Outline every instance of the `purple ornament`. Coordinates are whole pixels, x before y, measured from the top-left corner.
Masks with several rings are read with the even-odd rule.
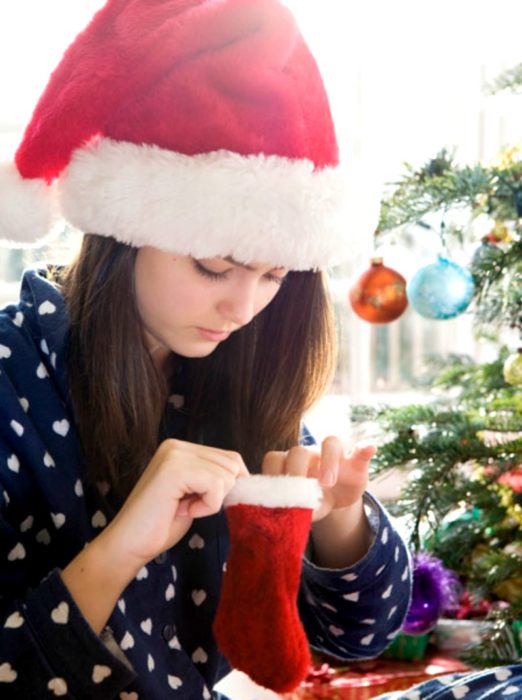
[[[420,635],[429,632],[435,625],[441,614],[457,607],[459,582],[456,575],[444,567],[443,563],[438,558],[426,553],[418,553],[413,555],[413,586],[411,603],[402,630],[406,633],[412,635]]]

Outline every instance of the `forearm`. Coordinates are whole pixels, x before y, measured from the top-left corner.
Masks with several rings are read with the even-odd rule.
[[[363,501],[361,498],[356,504],[343,508],[332,510],[326,517],[312,525],[312,539],[314,547],[314,559],[316,564],[321,567],[334,569],[347,567],[354,564],[365,556],[373,542],[374,534],[365,513]]]
[[[107,622],[123,591],[138,572],[139,567],[128,560],[123,561],[114,551],[110,544],[110,537],[103,532],[79,553],[61,572],[61,577],[82,614],[96,634],[100,634]]]

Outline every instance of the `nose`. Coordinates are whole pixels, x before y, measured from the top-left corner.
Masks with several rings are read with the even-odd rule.
[[[257,285],[254,283],[245,283],[232,287],[227,291],[226,295],[221,298],[217,306],[218,312],[228,321],[232,322],[239,327],[248,324],[257,313]]]

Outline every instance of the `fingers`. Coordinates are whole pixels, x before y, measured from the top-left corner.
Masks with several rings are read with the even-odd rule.
[[[319,460],[319,455],[314,451],[309,448],[301,446],[296,446],[285,452],[272,451],[265,454],[262,464],[262,473],[266,475],[276,476],[280,475],[303,476],[311,476],[311,472],[314,471]]]
[[[327,487],[333,487],[337,481],[341,461],[344,456],[344,448],[340,439],[334,436],[330,436],[323,440],[321,447],[321,456],[319,476],[320,485]]]
[[[184,441],[175,439],[168,439],[161,444],[160,449],[164,452],[167,458],[169,454],[177,456],[184,453],[187,457],[195,457],[216,465],[229,472],[235,477],[249,475],[248,469],[245,465],[241,456],[238,452]]]

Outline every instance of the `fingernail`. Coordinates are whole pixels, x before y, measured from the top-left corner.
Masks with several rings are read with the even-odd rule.
[[[333,471],[329,470],[323,474],[321,481],[322,484],[326,486],[333,486],[335,482],[335,475]]]

